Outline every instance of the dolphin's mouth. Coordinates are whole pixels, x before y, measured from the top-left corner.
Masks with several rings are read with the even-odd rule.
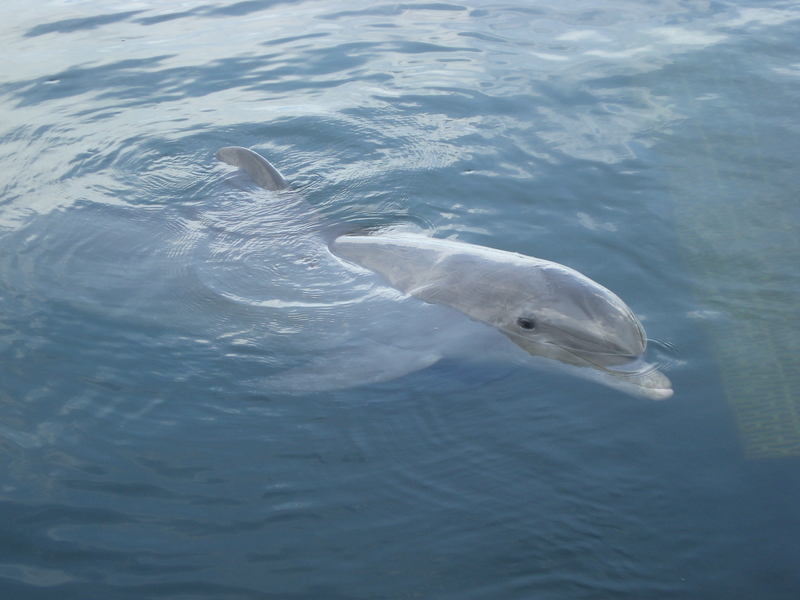
[[[621,376],[630,375],[640,375],[657,368],[653,365],[644,361],[644,354],[634,355],[625,355],[579,350],[563,346],[558,346],[567,352],[580,359],[590,363],[594,367],[601,370]]]
[[[656,400],[667,399],[673,395],[672,385],[669,379],[653,364],[645,361],[644,352],[634,355],[611,352],[594,352],[583,349],[576,349],[549,341],[538,342],[511,332],[503,331],[509,338],[531,355],[544,357],[578,369],[573,374],[596,381],[634,396]]]
[[[560,341],[558,345],[569,352],[581,355],[598,356],[597,361],[609,363],[616,362],[622,364],[634,360],[646,350],[646,338],[643,328],[631,312],[629,324],[634,323],[633,331],[624,331],[614,330],[606,331],[599,340],[596,336],[588,335],[571,327],[563,326],[557,326],[551,323],[539,326],[547,330],[557,331]]]
[[[659,371],[656,365],[646,362],[643,354],[636,356],[630,356],[596,353],[575,350],[562,347],[564,351],[581,361],[586,363],[604,380],[606,384],[631,394],[655,400],[667,399],[673,395],[672,385],[669,379]]]
[[[564,362],[573,362],[577,364],[588,363],[593,368],[622,376],[629,374],[640,374],[647,369],[656,369],[653,365],[645,362],[643,357],[646,344],[642,343],[642,352],[635,354],[629,354],[602,347],[599,343],[586,341],[575,335],[553,327],[562,333],[576,339],[580,343],[581,348],[552,341],[534,341],[513,331],[502,330],[504,334],[511,338],[516,344],[532,354],[541,354],[553,357]],[[562,352],[579,360],[576,361],[566,360],[553,356]],[[542,352],[535,349],[544,347],[552,349],[556,352]]]

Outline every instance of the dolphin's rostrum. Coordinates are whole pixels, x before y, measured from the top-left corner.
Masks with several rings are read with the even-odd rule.
[[[642,325],[625,303],[609,290],[573,269],[545,260],[457,241],[432,238],[418,233],[378,232],[342,235],[329,242],[329,249],[337,257],[380,275],[395,289],[424,301],[450,307],[472,319],[493,327],[533,357],[542,357],[579,376],[591,379],[635,396],[656,399],[668,399],[673,393],[670,381],[652,365],[645,362],[646,337]],[[267,160],[247,148],[227,147],[217,153],[218,158],[247,172],[258,185],[272,191],[289,187],[283,177]],[[436,359],[426,359],[416,368],[424,368]]]

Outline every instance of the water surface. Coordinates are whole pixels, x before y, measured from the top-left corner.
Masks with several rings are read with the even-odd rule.
[[[798,584],[800,410],[798,406],[798,210],[800,10],[793,2],[704,1],[366,4],[342,1],[144,2],[133,4],[90,0],[33,5],[12,1],[0,6],[5,64],[0,79],[0,404],[0,590],[8,598],[636,598],[794,598]],[[308,224],[257,191],[224,188],[230,170],[212,156],[226,144],[252,147],[270,159],[326,221],[361,226],[398,225],[568,264],[616,292],[641,317],[650,338],[650,353],[674,382],[676,396],[664,403],[639,400],[588,382],[496,364],[450,360],[387,383],[301,397],[273,396],[257,386],[263,377],[337,345],[325,326],[343,314],[309,300],[309,294],[349,302],[364,291],[358,281],[320,282],[302,262]]]

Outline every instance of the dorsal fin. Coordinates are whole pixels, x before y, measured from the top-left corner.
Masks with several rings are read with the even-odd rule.
[[[264,158],[252,150],[242,147],[231,146],[222,148],[215,154],[218,159],[228,164],[242,169],[251,177],[256,184],[265,189],[274,191],[286,189],[289,185],[280,173]]]

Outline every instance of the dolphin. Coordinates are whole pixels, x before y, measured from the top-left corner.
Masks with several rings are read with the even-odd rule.
[[[659,400],[673,396],[671,381],[644,358],[647,342],[644,329],[632,310],[613,292],[571,268],[550,261],[453,240],[434,238],[418,233],[384,230],[341,233],[332,227],[326,247],[332,256],[350,266],[374,273],[407,301],[408,297],[439,308],[433,322],[455,323],[445,339],[436,325],[427,332],[444,346],[462,350],[481,335],[480,348],[497,348],[521,365],[556,367],[583,378],[590,379],[633,396]],[[432,365],[447,353],[394,343],[372,342],[372,346],[356,346],[334,358],[325,357],[271,379],[275,390],[284,391],[301,388],[317,391],[345,387],[349,381],[346,367],[367,373],[359,381],[385,381]],[[246,172],[262,188],[274,191],[288,190],[290,186],[276,168],[251,149],[227,146],[217,152],[217,158]]]

